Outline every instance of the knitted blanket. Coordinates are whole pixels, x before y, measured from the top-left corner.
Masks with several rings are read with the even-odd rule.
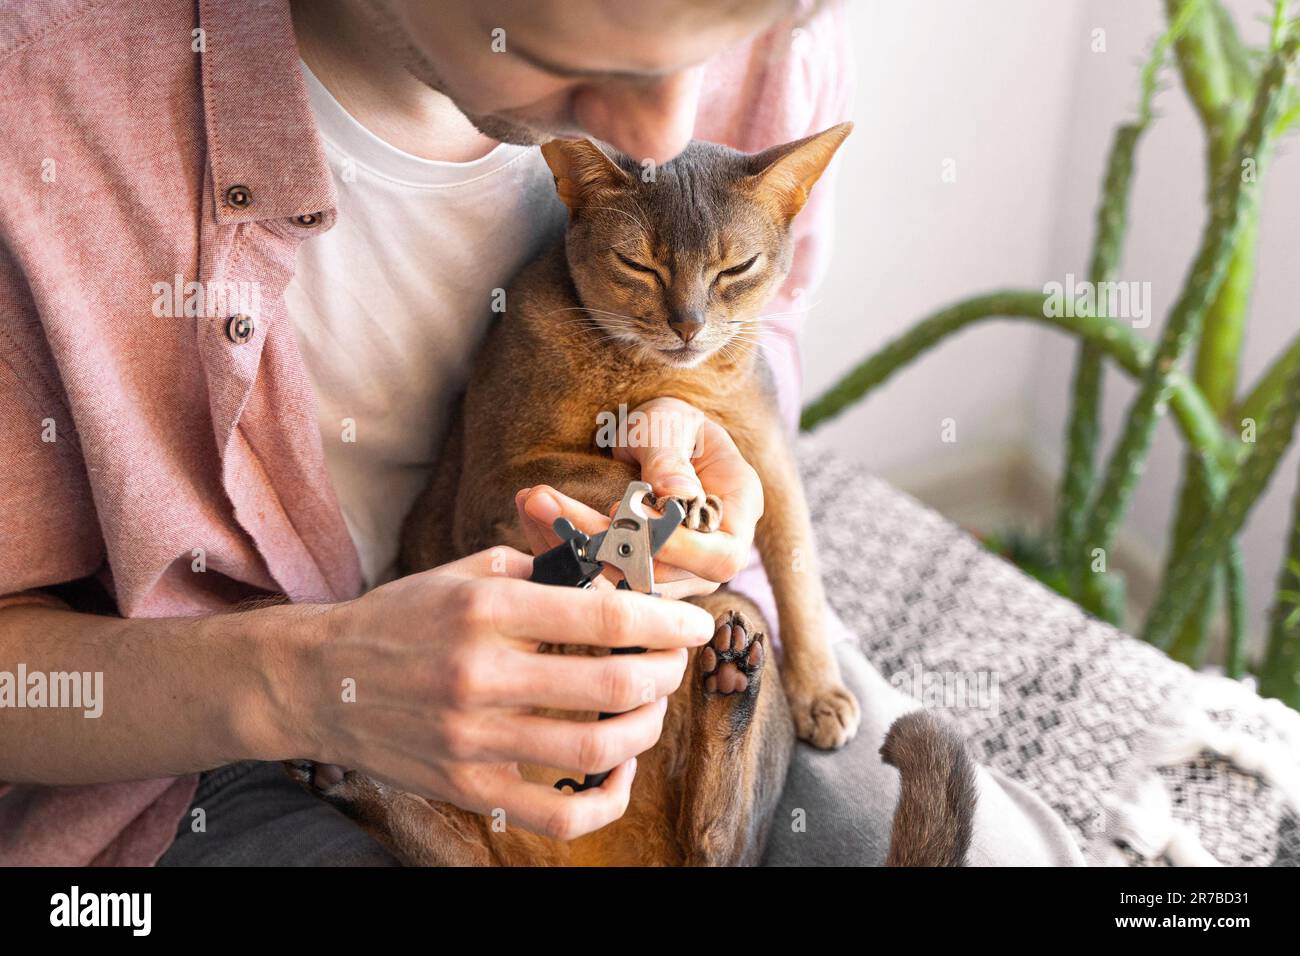
[[[965,730],[976,757],[1031,787],[1062,815],[1093,863],[1109,865],[1300,865],[1300,715],[1275,700],[1263,700],[1242,683],[1194,671],[1090,616],[996,556],[945,518],[805,439],[800,454],[829,600],[884,678],[944,712]]]

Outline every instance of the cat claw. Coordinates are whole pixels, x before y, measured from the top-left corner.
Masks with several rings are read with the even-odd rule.
[[[675,501],[681,505],[686,515],[681,525],[692,530],[708,533],[719,529],[722,513],[722,501],[715,495],[702,494],[689,498],[681,496],[657,496],[650,494],[645,497],[646,503],[657,510],[662,511],[665,504],[670,501]]]

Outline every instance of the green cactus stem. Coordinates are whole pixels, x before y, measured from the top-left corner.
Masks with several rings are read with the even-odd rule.
[[[1300,334],[1288,344],[1281,354],[1260,377],[1254,387],[1238,404],[1230,422],[1233,430],[1238,431],[1245,428],[1248,421],[1258,423],[1292,374],[1295,368],[1300,365]]]
[[[1247,647],[1248,629],[1248,603],[1246,597],[1246,580],[1243,554],[1240,546],[1235,540],[1230,546],[1228,558],[1223,564],[1228,615],[1228,639],[1226,659],[1226,674],[1233,679],[1241,679],[1248,671]]]
[[[1066,439],[1066,454],[1058,500],[1056,530],[1058,559],[1065,570],[1070,593],[1078,599],[1087,566],[1082,540],[1087,517],[1089,496],[1095,480],[1096,449],[1099,440],[1104,351],[1096,344],[1085,341],[1079,347],[1072,384],[1071,407]],[[1121,255],[1126,226],[1136,147],[1147,125],[1140,123],[1120,127],[1115,134],[1107,165],[1102,198],[1097,214],[1096,237],[1089,274],[1094,283],[1108,282],[1114,277]]]
[[[1138,394],[1132,404],[1119,441],[1106,470],[1103,483],[1090,513],[1084,547],[1109,550],[1125,513],[1152,442],[1162,407],[1172,394],[1169,382],[1176,366],[1199,331],[1202,319],[1217,293],[1233,253],[1238,227],[1252,201],[1253,186],[1235,171],[1241,165],[1235,162],[1222,178],[1195,261],[1178,300],[1170,314],[1152,360],[1143,375]],[[1251,119],[1235,153],[1242,159],[1257,156],[1278,115],[1288,71],[1298,46],[1293,37],[1272,59],[1262,75]]]
[[[1260,692],[1266,696],[1279,698],[1295,709],[1300,709],[1300,477],[1298,477],[1294,497],[1290,538],[1287,558],[1279,575],[1277,593],[1271,613],[1271,627],[1263,663],[1260,669]]]
[[[1181,558],[1171,570],[1146,622],[1143,636],[1158,647],[1167,648],[1175,632],[1195,603],[1194,599],[1215,563],[1221,560],[1235,535],[1239,532],[1251,507],[1261,496],[1292,438],[1300,411],[1300,366],[1296,366],[1284,388],[1274,399],[1260,423],[1254,446],[1240,464],[1218,506],[1201,524]]]
[[[1083,540],[1091,491],[1094,486],[1103,381],[1103,350],[1085,341],[1079,347],[1072,384],[1070,413],[1066,431],[1066,450],[1058,499],[1056,542],[1058,559],[1065,572],[1070,592],[1077,600],[1082,598],[1082,585],[1088,566]],[[1199,2],[1186,4],[1172,16],[1170,27],[1157,40],[1143,68],[1137,122],[1120,126],[1115,132],[1106,165],[1101,200],[1099,204],[1089,273],[1092,283],[1110,282],[1118,270],[1125,238],[1137,146],[1153,119],[1153,104],[1158,88],[1159,75],[1173,44],[1181,37],[1200,8]]]
[[[1150,361],[1152,345],[1122,322],[1102,317],[1069,317],[1049,312],[1047,295],[1039,291],[1005,290],[965,300],[931,314],[856,366],[802,410],[801,429],[811,431],[840,414],[909,363],[954,334],[977,322],[997,318],[1033,322],[1078,336],[1099,346],[1122,369],[1137,378]],[[1226,436],[1197,388],[1181,373],[1170,376],[1171,406],[1177,423],[1188,443],[1203,452],[1214,468],[1230,466],[1237,458],[1239,444]]]

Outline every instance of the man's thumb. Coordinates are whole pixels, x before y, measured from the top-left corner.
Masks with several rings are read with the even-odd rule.
[[[703,494],[703,489],[692,465],[676,449],[662,448],[650,451],[642,465],[642,479],[651,484],[657,495],[690,498],[698,497]]]

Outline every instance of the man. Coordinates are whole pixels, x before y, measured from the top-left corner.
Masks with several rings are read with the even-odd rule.
[[[0,863],[392,862],[369,838],[265,762],[298,756],[356,768],[409,790],[482,812],[502,807],[511,824],[568,838],[602,827],[624,811],[638,755],[658,739],[664,699],[681,681],[687,648],[710,638],[709,615],[683,602],[530,585],[528,557],[502,548],[393,582],[396,528],[432,464],[448,406],[491,311],[491,297],[559,224],[533,144],[552,136],[594,136],[645,162],[668,162],[694,135],[753,151],[844,119],[849,81],[836,8],[809,18],[791,2],[520,0],[249,2],[68,3],[10,4],[0,18],[0,157],[10,198],[0,209],[0,442],[0,669],[103,673],[103,716],[67,709],[7,709],[0,750]],[[778,820],[771,856],[782,863],[881,860],[897,783],[874,754],[888,721],[907,707],[847,645],[840,658],[866,712],[859,740],[835,756],[800,751],[786,801],[807,819],[806,834]],[[660,493],[716,490],[735,519],[720,538],[680,533],[664,553],[674,594],[698,593],[734,576],[747,556],[762,493],[725,433],[701,420],[697,435],[712,469],[696,474],[685,448],[628,450]],[[976,846],[986,857],[1060,863],[1078,857],[1058,820],[1022,790],[984,778]],[[616,768],[601,788],[568,797],[521,780],[518,761],[572,767],[593,751]],[[821,269],[825,198],[800,216],[798,256],[780,311]],[[602,518],[547,488],[520,490],[520,513],[535,535],[561,512],[584,526]],[[765,342],[791,421],[798,399],[793,330]],[[539,640],[651,647],[646,655],[569,659],[528,653]],[[628,712],[598,725],[538,719],[526,710],[537,707]],[[225,614],[241,600],[282,591],[295,603]],[[649,686],[656,701],[638,706],[622,689]]]

